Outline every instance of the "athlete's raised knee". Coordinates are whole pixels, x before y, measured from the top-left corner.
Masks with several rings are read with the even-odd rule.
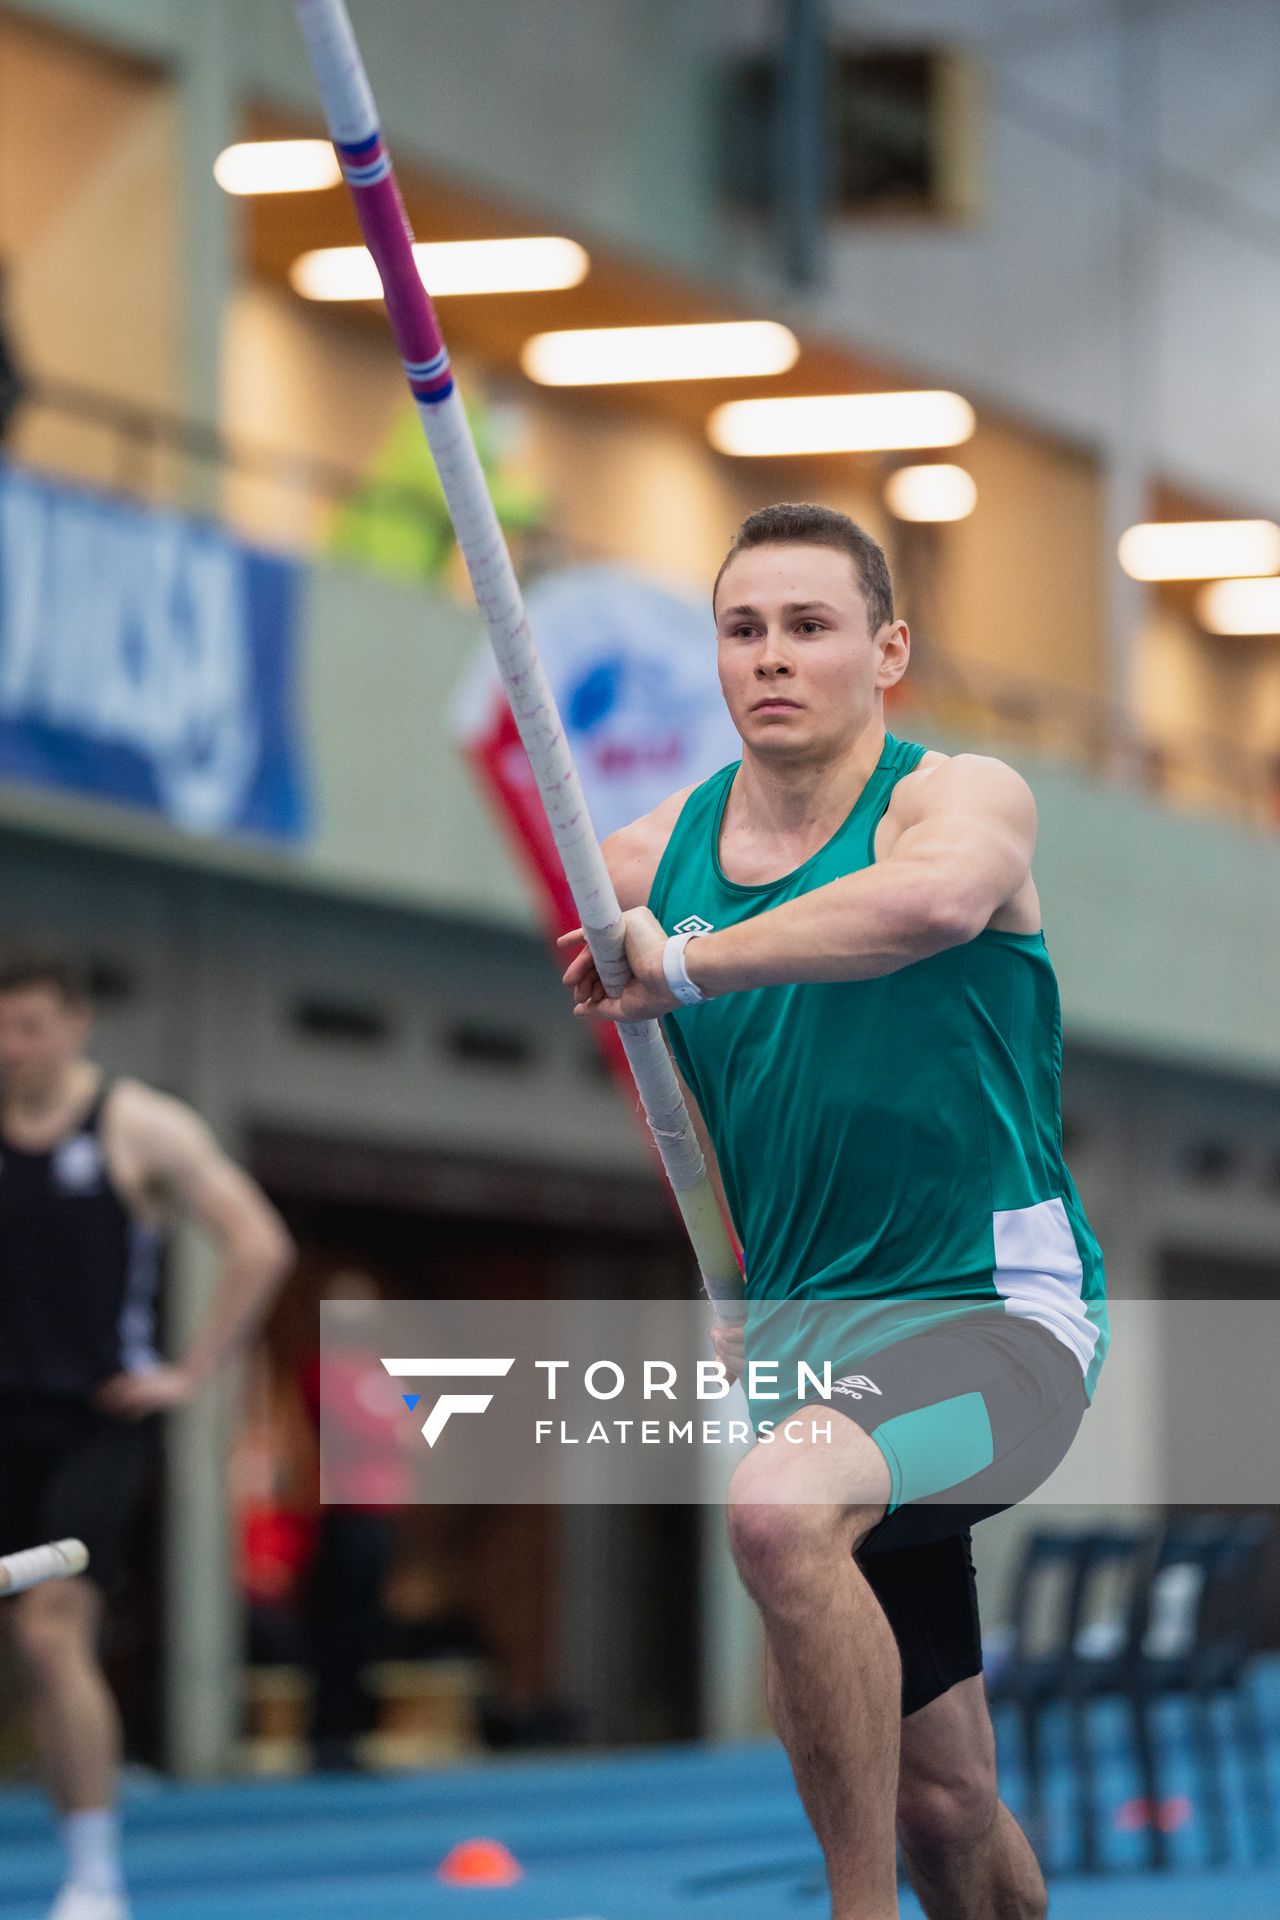
[[[749,1591],[761,1602],[781,1603],[789,1592],[811,1589],[815,1570],[824,1562],[843,1563],[883,1516],[883,1503],[875,1499],[867,1476],[854,1471],[832,1475],[829,1462],[789,1458],[757,1449],[737,1467],[729,1492],[728,1522],[731,1545],[739,1572]],[[846,1497],[832,1498],[836,1486]],[[860,1450],[853,1449],[852,1459],[860,1460]]]

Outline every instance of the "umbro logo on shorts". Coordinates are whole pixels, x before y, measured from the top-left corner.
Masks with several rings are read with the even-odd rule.
[[[714,930],[713,925],[700,916],[694,914],[685,917],[674,925],[672,931],[676,934],[705,934]]]
[[[881,1396],[882,1390],[865,1375],[852,1375],[842,1377],[833,1384],[832,1392],[844,1394],[860,1400],[867,1392]]]

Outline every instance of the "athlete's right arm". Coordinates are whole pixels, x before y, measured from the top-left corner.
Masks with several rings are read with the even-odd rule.
[[[694,788],[690,786],[669,797],[650,813],[607,837],[602,848],[623,911],[647,904],[657,870],[684,803]],[[714,1147],[695,1098],[673,1060],[673,1068],[682,1091],[716,1197],[736,1250],[741,1254],[741,1243],[732,1216]],[[713,1334],[719,1356],[734,1379],[743,1369],[740,1330],[717,1326]],[[729,1342],[727,1348],[721,1346],[721,1335]]]
[[[648,904],[649,895],[666,847],[685,803],[696,787],[692,784],[663,800],[654,810],[608,836],[601,847],[623,911]],[[724,1218],[740,1251],[740,1240],[734,1226],[714,1148],[695,1098],[672,1060]]]

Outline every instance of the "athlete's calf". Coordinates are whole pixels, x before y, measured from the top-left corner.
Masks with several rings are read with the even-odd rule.
[[[1048,1893],[1030,1845],[998,1793],[994,1735],[987,1707],[983,1677],[979,1674],[959,1682],[902,1722],[897,1827],[909,1876],[929,1920],[1045,1920]]]
[[[729,1531],[739,1573],[763,1615],[768,1646],[770,1707],[789,1755],[801,1796],[825,1855],[835,1920],[891,1920],[897,1913],[894,1828],[901,1701],[900,1665],[893,1632],[851,1554],[882,1517],[889,1494],[889,1473],[880,1452],[860,1427],[835,1422],[830,1439],[783,1450],[757,1446],[738,1467],[729,1491]]]

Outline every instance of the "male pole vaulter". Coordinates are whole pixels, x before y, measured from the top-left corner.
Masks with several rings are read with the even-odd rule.
[[[612,1020],[664,1016],[670,1046],[694,1099],[744,1255],[749,1307],[835,1312],[848,1337],[825,1424],[800,1445],[756,1446],[736,1469],[728,1517],[736,1564],[765,1621],[770,1706],[826,1860],[835,1920],[888,1920],[897,1913],[894,1832],[930,1920],[1029,1920],[1046,1912],[1045,1884],[1026,1839],[998,1795],[970,1546],[970,1524],[1031,1494],[1065,1455],[1089,1401],[1108,1340],[1101,1254],[1062,1156],[1059,1097],[1061,1016],[1031,868],[1036,809],[1024,780],[999,760],[929,751],[885,732],[882,696],[905,674],[910,646],[880,546],[841,513],[786,504],[757,511],[740,528],[713,590],[721,689],[742,741],[742,759],[613,835],[604,848],[626,917],[631,984],[608,998],[584,948],[564,973],[579,1015]],[[722,1333],[721,1356],[740,1368],[742,1355]]]

